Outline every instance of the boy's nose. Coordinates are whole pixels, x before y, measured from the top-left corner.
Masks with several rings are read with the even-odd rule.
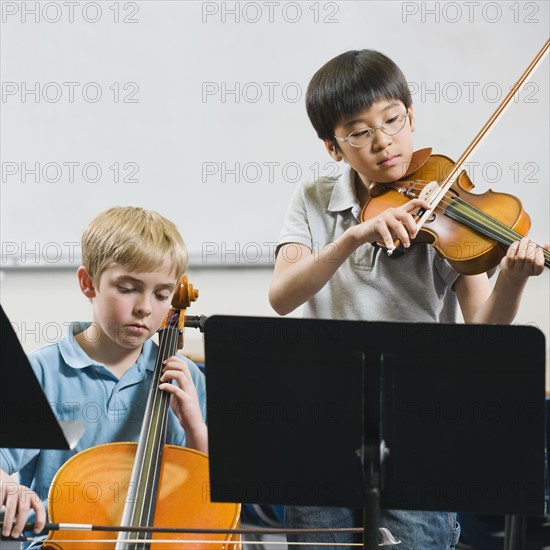
[[[143,315],[147,315],[151,314],[152,310],[151,301],[144,297],[137,301],[134,307],[135,311],[140,314]]]
[[[386,147],[390,144],[392,140],[392,136],[390,136],[383,132],[380,128],[376,128],[372,139],[373,141],[373,146],[378,149],[382,149]]]

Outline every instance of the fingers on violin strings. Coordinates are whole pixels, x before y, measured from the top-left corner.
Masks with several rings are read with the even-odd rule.
[[[543,249],[533,241],[530,241],[528,247],[529,245],[530,250],[527,254],[532,254],[533,259],[532,264],[532,268],[533,272],[537,274],[541,273],[544,269],[544,263],[545,261]]]
[[[541,248],[534,242],[525,237],[519,241],[515,241],[508,249],[507,256],[513,263],[511,265],[515,265],[530,274],[536,274],[540,273],[544,266],[544,255]]]
[[[537,259],[538,245],[534,242],[529,240],[528,238],[524,237],[519,242],[516,251],[516,255],[519,260],[526,264],[536,264]]]
[[[506,256],[512,260],[515,260],[517,256],[520,242],[518,241],[514,241],[509,247],[507,251]]]
[[[529,246],[530,240],[525,237],[519,241],[516,251],[516,258],[523,262],[534,256],[529,254]]]

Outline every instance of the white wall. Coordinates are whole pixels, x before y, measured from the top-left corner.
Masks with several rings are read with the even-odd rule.
[[[190,278],[202,295],[189,313],[274,315],[266,300],[270,276],[270,254],[298,174],[307,177],[336,169],[308,123],[303,103],[307,83],[315,71],[330,58],[349,49],[373,48],[387,54],[401,66],[410,84],[417,116],[416,145],[457,158],[548,38],[549,2],[100,2],[81,2],[71,13],[65,2],[2,2],[1,202],[0,209],[2,287],[0,298],[28,350],[57,336],[65,321],[89,318],[88,304],[79,293],[73,273],[78,263],[78,240],[90,217],[115,204],[134,204],[156,209],[176,221],[195,259]],[[549,242],[548,59],[544,61],[474,157],[468,169],[479,193],[490,188],[518,195],[532,219],[531,236],[539,242]],[[549,272],[529,283],[517,322],[536,325],[549,337]],[[238,269],[225,267],[236,258],[223,252],[247,247]],[[189,335],[189,343],[200,352],[200,338]],[[93,182],[95,165],[102,169],[102,178]],[[91,172],[81,170],[89,162]]]
[[[401,66],[411,88],[417,121],[415,144],[457,158],[548,38],[549,2],[202,2],[73,2],[2,2],[2,198],[0,222],[3,243],[1,266],[33,264],[37,249],[41,265],[69,263],[90,217],[115,204],[133,204],[158,210],[178,224],[192,254],[207,257],[208,265],[223,263],[223,249],[247,248],[243,255],[267,264],[288,201],[298,179],[338,170],[315,135],[304,110],[304,97],[310,77],[324,62],[349,49],[374,48],[390,56]],[[548,99],[548,63],[544,61],[468,165],[478,193],[490,188],[520,196],[533,221],[530,235],[537,241],[549,240]]]
[[[1,302],[16,330],[25,350],[29,351],[47,342],[56,341],[65,329],[65,324],[75,320],[89,320],[91,311],[89,302],[80,292],[75,273],[68,270],[32,272],[28,270],[5,272],[2,281]],[[231,269],[189,270],[189,282],[199,290],[199,298],[187,311],[187,315],[211,315],[215,314],[236,315],[271,316],[276,315],[268,303],[267,292],[271,276],[271,269]],[[187,329],[185,337],[185,353],[197,357],[203,357],[202,337],[197,329]]]
[[[76,320],[90,320],[90,306],[87,300],[79,291],[75,273],[67,270],[59,271],[42,271],[20,270],[4,272],[1,283],[1,302],[16,329],[25,349],[29,351],[41,344],[56,340],[64,328],[64,324]],[[271,268],[241,269],[236,268],[220,269],[190,269],[189,282],[199,290],[199,299],[186,311],[190,315],[212,315],[216,314],[233,315],[272,316],[276,315],[268,303],[267,294],[272,272]],[[526,324],[539,328],[544,334],[548,343],[550,339],[549,305],[550,301],[550,273],[547,269],[544,274],[529,281],[516,321],[520,324]],[[186,352],[195,356],[202,356],[202,343],[199,331],[188,328],[186,338]],[[297,310],[290,316],[301,316],[301,311]]]

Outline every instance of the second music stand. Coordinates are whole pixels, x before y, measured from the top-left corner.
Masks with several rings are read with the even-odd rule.
[[[71,449],[75,447],[84,431],[84,425],[78,421],[70,422],[57,420],[28,361],[27,357],[7,316],[0,304],[0,447],[14,448]]]

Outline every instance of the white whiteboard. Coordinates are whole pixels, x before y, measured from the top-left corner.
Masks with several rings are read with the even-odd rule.
[[[374,48],[394,58],[409,80],[417,117],[416,148],[432,146],[436,152],[457,158],[548,38],[549,2],[113,2],[31,2],[2,2],[1,223],[2,250],[1,267],[65,266],[78,261],[80,236],[90,218],[113,205],[137,205],[159,211],[178,225],[191,253],[193,264],[203,266],[229,265],[252,266],[270,263],[287,204],[298,180],[337,170],[313,131],[305,113],[304,94],[311,76],[324,62],[349,49]],[[470,172],[478,193],[489,188],[518,195],[532,219],[531,236],[542,243],[549,240],[548,129],[549,62],[547,58],[472,160]]]

